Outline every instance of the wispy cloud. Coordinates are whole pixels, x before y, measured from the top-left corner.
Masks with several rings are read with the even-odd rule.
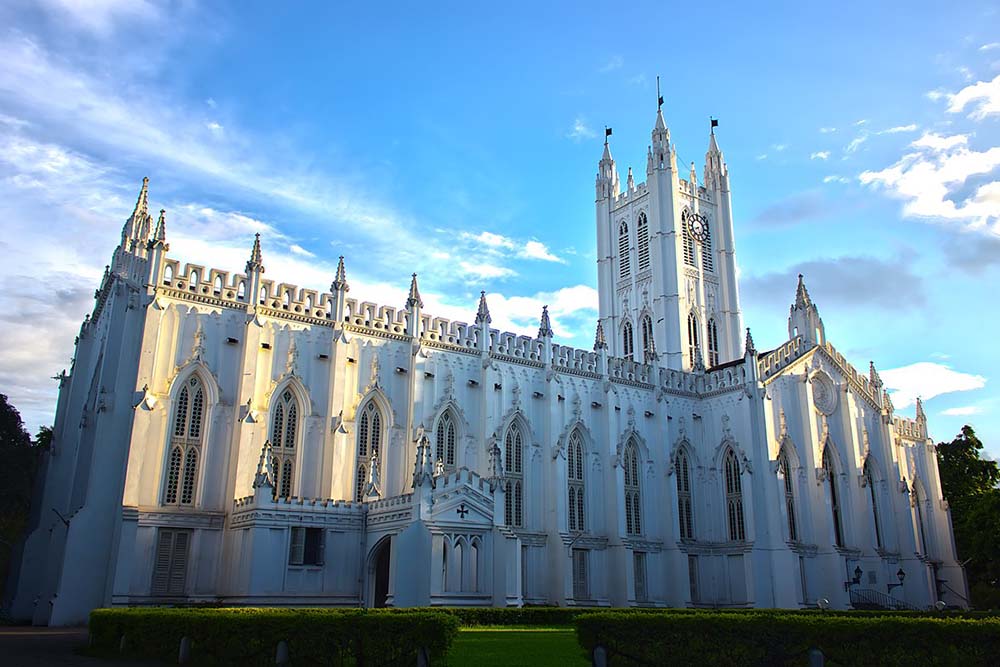
[[[850,179],[840,175],[828,175],[823,178],[823,183],[838,183],[845,184],[850,182]]]
[[[855,153],[868,139],[870,135],[866,132],[862,132],[848,143],[844,148],[845,154],[849,155]]]
[[[827,134],[832,133],[837,131],[837,127],[821,127],[820,129],[819,127],[819,132],[823,134]]]
[[[830,151],[817,151],[810,154],[810,159],[815,160],[827,160],[830,156]]]
[[[984,376],[956,371],[946,364],[924,361],[897,368],[882,370],[880,375],[890,393],[894,406],[898,408],[904,408],[914,404],[918,396],[926,401],[940,395],[957,392],[970,391],[983,388],[988,380]]]
[[[584,139],[590,139],[596,137],[596,132],[591,128],[590,128],[582,117],[579,116],[575,118],[572,128],[566,135],[566,137],[578,142]]]
[[[907,124],[909,125],[904,125],[892,127],[880,131],[875,134],[885,134],[892,134],[910,132],[916,131],[919,127],[915,124]]]
[[[967,107],[971,108],[968,118],[975,120],[982,120],[990,116],[1000,114],[1000,74],[990,81],[981,81],[966,87],[953,94],[947,96],[949,103],[947,111],[951,113],[960,113],[965,111]]]
[[[147,0],[38,0],[38,5],[57,21],[67,22],[84,31],[93,33],[103,37],[110,35],[120,24],[138,21],[149,23],[163,18],[159,5]]]
[[[1000,49],[1000,42],[993,42],[981,45],[978,50],[982,52],[990,51]]]
[[[959,407],[955,407],[946,409],[941,412],[942,415],[951,416],[969,416],[983,413],[982,412],[982,408],[975,406],[963,406]]]
[[[524,241],[519,241],[503,235],[487,231],[483,231],[477,234],[462,231],[458,235],[458,239],[468,243],[476,249],[498,257],[512,257],[561,263],[566,263],[564,259],[557,256],[542,242],[535,239]]]
[[[612,55],[605,64],[600,67],[598,71],[602,73],[607,73],[622,68],[624,64],[624,58],[620,55]]]

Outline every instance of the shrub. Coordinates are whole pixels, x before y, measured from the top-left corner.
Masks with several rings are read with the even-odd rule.
[[[368,610],[293,609],[268,608],[173,609],[101,609],[92,611],[90,621],[91,646],[95,652],[106,654],[119,651],[121,636],[125,636],[125,656],[176,661],[181,637],[192,639],[192,659],[195,664],[274,665],[277,644],[284,640],[294,665],[413,665],[420,649],[425,647],[432,662],[444,657],[458,631],[458,619],[452,615],[426,610],[387,612]]]
[[[589,652],[599,645],[607,647],[610,665],[672,665],[709,664],[726,666],[749,665],[804,665],[811,647],[820,649],[830,664],[903,666],[922,665],[992,665],[1000,648],[1000,618],[929,617],[924,615],[832,614],[789,612],[764,610],[739,612],[705,612],[663,611],[659,613],[601,612],[580,615],[576,620],[578,642]]]

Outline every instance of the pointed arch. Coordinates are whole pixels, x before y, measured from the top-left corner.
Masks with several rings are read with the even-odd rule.
[[[649,229],[647,217],[645,213],[640,211],[637,222],[637,270],[641,272],[649,268],[650,264],[649,237]]]
[[[745,541],[746,537],[741,476],[742,472],[739,460],[733,448],[729,445],[725,450],[722,461],[727,519],[728,537],[729,541]]]
[[[926,509],[925,505],[928,499],[925,486],[920,478],[919,474],[914,476],[912,487],[912,504],[915,514],[914,518],[917,535],[916,546],[924,556],[930,556],[929,550],[928,529],[925,513]]]
[[[794,474],[788,449],[794,449],[786,439],[779,448],[777,460],[779,473],[782,483],[782,489],[786,514],[787,537],[790,542],[798,542],[799,538],[796,508]]]
[[[567,444],[567,487],[568,529],[572,532],[584,532],[586,528],[586,455],[587,451],[584,436],[579,428],[574,428],[569,436]]]
[[[435,422],[434,433],[435,441],[434,460],[442,462],[446,469],[454,469],[457,464],[457,451],[460,438],[459,428],[460,420],[450,403],[441,410]]]
[[[295,463],[302,430],[303,409],[299,394],[288,381],[278,386],[270,398],[269,438],[272,448],[272,463],[275,477],[274,498],[290,498],[293,494]]]
[[[388,435],[388,425],[387,413],[383,410],[379,396],[373,393],[361,402],[355,416],[357,426],[356,449],[358,481],[363,470],[367,476],[356,485],[355,500],[359,502],[364,500],[364,487],[372,472],[367,466],[374,465],[381,465],[384,456]]]
[[[701,250],[703,270],[707,272],[714,272],[714,259],[712,251],[712,247],[711,226],[710,222],[706,219],[703,229],[704,238],[701,243]]]
[[[688,318],[688,356],[691,367],[696,366],[696,356],[699,352],[700,348],[699,337],[699,329],[698,318],[694,311],[690,311]]]
[[[882,529],[880,516],[879,487],[879,482],[881,478],[881,474],[876,463],[870,453],[865,458],[862,468],[862,480],[868,491],[871,514],[875,540],[875,546],[880,551],[883,547]]]
[[[695,243],[694,238],[691,232],[688,220],[690,213],[689,209],[685,208],[682,213],[682,233],[683,253],[684,263],[689,266],[695,267]]]
[[[619,267],[620,273],[620,279],[624,280],[629,277],[630,272],[629,239],[629,233],[627,220],[622,219],[619,224],[618,237]]]
[[[821,457],[821,467],[824,473],[822,477],[826,486],[826,491],[831,513],[831,517],[834,533],[834,544],[838,547],[844,547],[844,540],[842,520],[842,503],[841,490],[837,481],[837,473],[842,469],[839,465],[839,458],[831,442],[827,440],[824,446]]]
[[[524,459],[525,455],[524,448],[528,438],[528,431],[526,421],[521,413],[517,412],[511,419],[504,430],[503,441],[503,457],[505,481],[505,525],[512,527],[520,528],[524,527]]]
[[[207,436],[210,409],[218,401],[218,389],[212,376],[202,362],[195,361],[190,363],[177,374],[171,386],[172,412],[168,428],[168,443],[166,448],[161,499],[162,504],[190,506],[196,504],[201,476],[200,469]]]
[[[626,317],[624,320],[622,327],[623,355],[626,358],[632,358],[634,353],[634,334],[631,320]]]
[[[680,540],[695,540],[694,533],[693,500],[691,468],[692,464],[691,449],[689,444],[685,439],[675,448],[674,471],[677,494],[679,531]]]
[[[642,461],[638,442],[635,436],[631,436],[625,444],[622,454],[623,479],[626,526],[626,534],[636,536],[641,535],[643,524],[641,496]]]
[[[652,318],[648,311],[644,311],[640,318],[640,333],[643,352],[643,361],[648,360],[653,353],[655,347],[653,335],[653,331]]]
[[[709,319],[706,330],[706,342],[708,350],[708,366],[713,367],[718,365],[720,361],[719,352],[718,327],[714,316]]]

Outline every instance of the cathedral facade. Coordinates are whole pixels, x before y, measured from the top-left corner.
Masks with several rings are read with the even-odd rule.
[[[832,608],[966,606],[966,588],[922,406],[913,421],[896,415],[874,365],[860,373],[827,341],[822,321],[800,275],[788,319],[789,340],[773,351],[758,351],[741,320],[728,169],[712,132],[701,182],[693,166],[683,179],[668,128],[658,110],[647,156],[646,181],[636,185],[630,169],[623,188],[607,141],[595,181],[600,314],[592,351],[555,344],[546,310],[535,338],[493,330],[485,295],[466,324],[425,314],[415,275],[401,309],[352,299],[343,257],[327,293],[299,287],[265,274],[266,254],[257,238],[243,273],[183,263],[168,253],[165,213],[154,224],[145,183],[78,337],[72,370],[61,374],[54,435],[10,600],[11,616],[43,624],[79,624],[95,606],[194,603],[319,606],[519,605]]]

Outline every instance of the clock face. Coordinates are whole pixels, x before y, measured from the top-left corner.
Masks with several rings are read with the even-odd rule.
[[[708,234],[708,221],[706,217],[697,213],[692,212],[686,208],[682,214],[682,221],[686,222],[689,236],[699,242],[704,242]]]

